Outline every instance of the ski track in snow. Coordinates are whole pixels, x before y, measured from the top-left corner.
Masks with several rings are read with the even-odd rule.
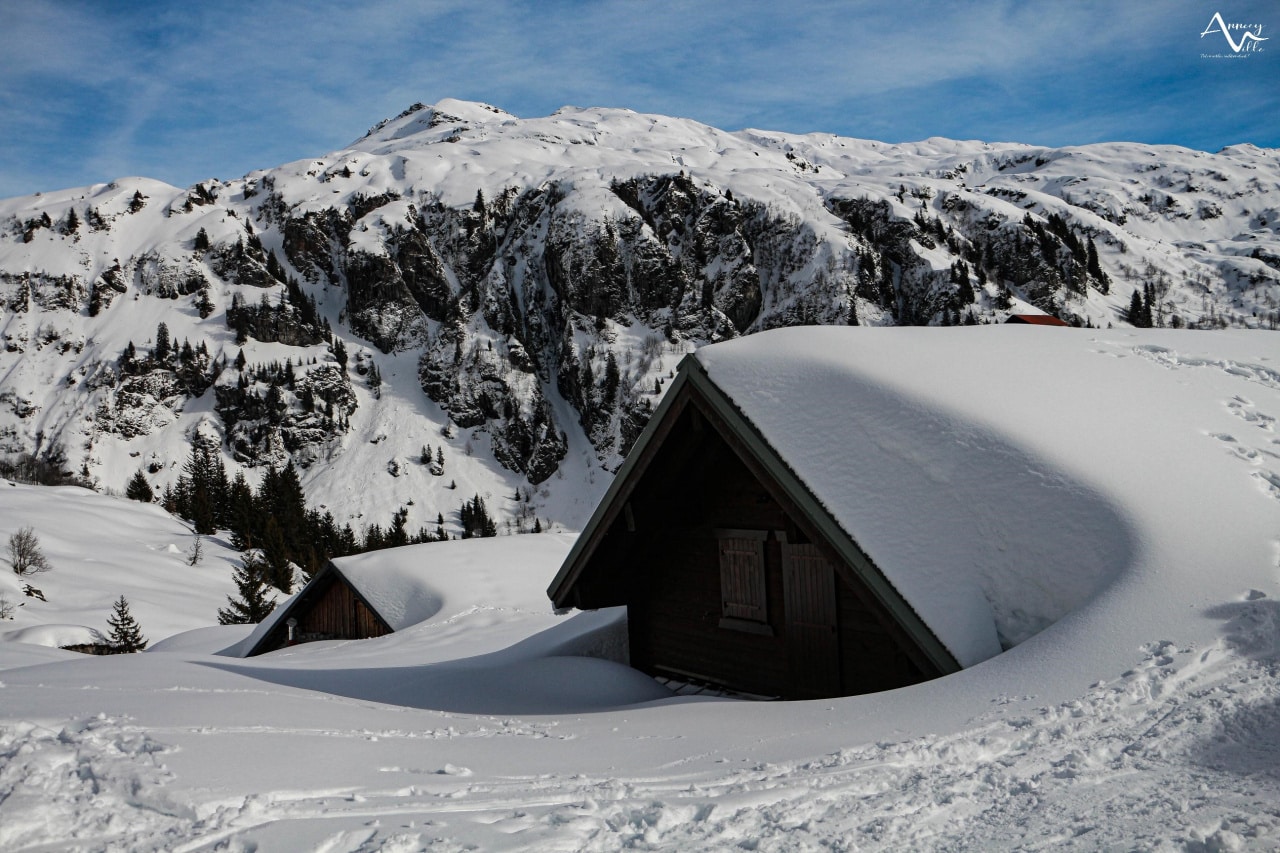
[[[729,770],[710,753],[619,779],[585,775],[483,778],[454,765],[384,766],[387,786],[347,791],[324,788],[239,795],[223,791],[189,803],[164,763],[172,730],[141,730],[129,720],[109,717],[0,727],[0,849],[263,850],[279,848],[325,851],[674,849],[691,850],[1085,849],[1213,850],[1273,849],[1280,844],[1280,603],[1255,590],[1244,600],[1209,611],[1224,623],[1224,639],[1203,650],[1153,641],[1132,669],[1073,701],[1029,711],[1000,699],[986,716],[959,733],[855,746],[809,760],[757,764]],[[369,731],[210,726],[184,732],[215,735],[296,735],[351,738],[548,737],[557,724],[481,718],[479,727]]]

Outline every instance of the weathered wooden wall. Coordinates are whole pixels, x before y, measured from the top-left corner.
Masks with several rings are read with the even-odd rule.
[[[927,677],[902,649],[904,638],[857,580],[826,562],[829,552],[808,542],[813,526],[790,516],[765,482],[720,434],[709,415],[690,403],[681,413],[629,498],[629,510],[618,515],[592,558],[595,591],[610,603],[627,602],[631,663],[644,671],[703,679],[745,692],[795,699],[869,692],[917,682]],[[767,612],[763,621],[735,627],[723,615],[718,535],[728,529],[768,532],[764,545]],[[784,579],[784,547],[803,561],[803,573],[790,577],[796,601],[788,604]]]
[[[361,639],[380,636],[390,632],[385,626],[354,593],[347,583],[334,582],[303,612],[297,615],[298,622],[297,630],[304,640],[332,639]]]
[[[251,653],[256,655],[288,646],[288,618],[297,619],[294,635],[294,643],[333,639],[362,639],[380,636],[391,632],[389,627],[365,604],[335,569],[329,567],[307,588],[293,604],[287,618],[279,618],[268,634]]]

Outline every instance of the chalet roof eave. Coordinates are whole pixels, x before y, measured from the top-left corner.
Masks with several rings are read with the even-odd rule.
[[[710,377],[702,364],[691,355],[686,361],[692,361],[688,381],[780,487],[788,499],[805,514],[832,547],[942,674],[948,674],[963,669],[957,659],[880,569],[861,548],[789,464],[782,459],[749,419]]]
[[[701,370],[690,353],[682,359],[677,368],[676,376],[640,435],[630,450],[582,532],[578,537],[556,576],[549,586],[547,592],[556,613],[564,613],[574,609],[567,599],[571,589],[618,513],[623,502],[622,497],[633,489],[648,460],[645,451],[677,402],[688,380],[689,366],[694,365]]]

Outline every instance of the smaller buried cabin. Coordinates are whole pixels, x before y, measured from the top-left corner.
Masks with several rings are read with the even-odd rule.
[[[254,656],[295,644],[324,640],[374,638],[399,630],[429,615],[435,602],[428,592],[416,588],[421,584],[407,583],[402,573],[393,570],[373,571],[364,564],[347,565],[344,570],[331,560],[294,596],[275,609],[254,634],[254,640],[244,656]],[[425,597],[424,607],[415,607],[414,601]],[[290,619],[295,621],[290,638]]]
[[[1005,323],[1017,325],[1021,324],[1026,325],[1052,326],[1055,327],[1070,327],[1070,324],[1054,316],[1046,314],[1013,314],[1006,319]]]
[[[949,647],[865,552],[717,383],[699,360],[711,347],[685,358],[670,389],[547,592],[557,609],[627,606],[630,665],[651,674],[705,682],[747,693],[792,698],[819,698],[892,689],[947,674],[1000,651],[984,602],[979,602],[989,641],[975,650],[963,640]],[[956,600],[956,609],[970,606],[972,601]]]

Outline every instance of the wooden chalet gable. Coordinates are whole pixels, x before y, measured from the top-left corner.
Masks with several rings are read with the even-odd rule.
[[[798,698],[852,694],[899,686],[959,670],[958,661],[791,468],[707,374],[695,356],[687,356],[660,407],[637,442],[547,592],[557,610],[627,605],[631,663],[644,671],[711,682],[745,692]]]
[[[300,643],[333,639],[363,639],[381,636],[394,632],[388,623],[333,562],[329,562],[287,603],[268,616],[273,624],[246,653],[246,658]],[[292,618],[295,622],[291,642],[289,622]]]

